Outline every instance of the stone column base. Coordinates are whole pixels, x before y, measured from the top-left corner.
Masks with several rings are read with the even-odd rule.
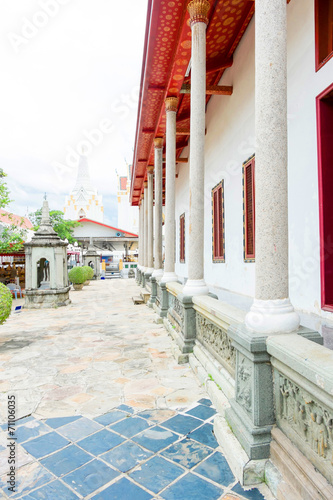
[[[156,297],[155,302],[153,305],[153,308],[159,317],[163,318],[167,316],[168,309],[169,305],[168,296],[168,292],[166,287],[166,283],[161,283],[162,282],[157,282],[157,293]]]
[[[157,282],[155,277],[151,276],[150,280],[151,284],[151,293],[150,298],[147,304],[149,306],[147,307],[153,308],[153,304],[156,302],[157,292]]]
[[[56,308],[69,305],[72,302],[69,298],[69,291],[71,287],[70,286],[59,289],[30,289],[25,291],[25,303],[24,308],[29,309]]]
[[[176,295],[176,296],[169,292],[169,307],[167,316],[164,320],[164,324],[167,330],[175,342],[174,355],[179,364],[187,363],[189,359],[189,353],[193,353],[193,347],[195,343],[196,333],[195,311],[193,306],[192,297],[189,297],[181,293]]]

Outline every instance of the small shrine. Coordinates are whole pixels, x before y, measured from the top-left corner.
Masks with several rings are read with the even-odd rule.
[[[100,270],[100,256],[96,251],[93,245],[93,241],[90,237],[90,242],[87,250],[83,255],[83,265],[85,266],[89,266],[94,270],[94,274],[93,279],[99,279],[101,275]]]
[[[46,198],[43,203],[41,223],[39,228],[30,242],[25,244],[26,266],[26,291],[25,308],[47,308],[65,306],[71,303],[69,296],[69,292],[70,288],[68,280],[67,259],[67,243],[61,240],[50,223],[49,208]]]

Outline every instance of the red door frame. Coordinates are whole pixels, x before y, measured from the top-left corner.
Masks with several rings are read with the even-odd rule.
[[[323,170],[322,147],[321,139],[322,135],[320,101],[331,92],[333,91],[333,83],[316,97],[317,141],[318,167],[318,177],[319,199],[319,218],[320,240],[320,266],[321,288],[321,307],[323,310],[333,312],[333,304],[326,304],[325,281],[325,244],[324,221],[324,211],[323,188]]]

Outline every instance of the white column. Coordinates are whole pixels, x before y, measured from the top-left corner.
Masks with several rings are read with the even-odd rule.
[[[155,157],[155,208],[154,231],[154,271],[152,276],[158,278],[163,275],[162,262],[162,168],[163,146],[163,139],[159,138],[154,139]]]
[[[145,239],[144,234],[144,205],[143,194],[141,194],[140,205],[140,251],[139,255],[140,259],[140,270],[144,268],[144,243]]]
[[[208,22],[207,16],[210,6],[209,0],[192,0],[188,6],[192,35],[191,72],[191,106],[190,129],[190,200],[189,213],[190,223],[188,258],[188,279],[182,293],[192,296],[208,294],[209,290],[204,279],[204,169],[205,117],[206,95],[206,29]]]
[[[289,298],[288,273],[288,173],[287,169],[288,151],[287,122],[287,41],[286,0],[256,0],[256,15],[255,22],[256,38],[255,42],[256,84],[256,143],[255,188],[255,262],[255,298],[250,311],[246,317],[245,322],[248,328],[263,333],[286,333],[296,330],[299,325],[299,316],[294,310]]]
[[[144,236],[145,240],[144,245],[144,271],[145,273],[148,267],[148,189],[147,187],[148,183],[146,180],[144,183],[144,200],[143,198],[144,206]]]
[[[160,281],[164,283],[172,281],[178,281],[177,275],[175,273],[175,171],[176,149],[176,115],[178,103],[178,98],[174,97],[170,97],[165,100],[166,112],[166,190],[165,213],[165,260],[163,276]]]
[[[147,169],[148,184],[147,193],[147,200],[148,208],[147,212],[148,220],[148,237],[147,260],[147,265],[146,274],[150,275],[154,272],[153,253],[153,235],[154,237],[153,230],[153,190],[154,166],[148,166]]]

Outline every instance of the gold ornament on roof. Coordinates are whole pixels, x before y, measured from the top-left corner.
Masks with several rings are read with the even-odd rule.
[[[208,25],[209,20],[208,19],[208,12],[210,8],[210,2],[207,0],[191,0],[188,5],[187,8],[190,15],[190,22],[191,26],[196,23],[201,22],[202,22]]]
[[[165,99],[165,105],[167,113],[169,111],[177,112],[178,102],[178,98],[176,97],[169,97]]]

